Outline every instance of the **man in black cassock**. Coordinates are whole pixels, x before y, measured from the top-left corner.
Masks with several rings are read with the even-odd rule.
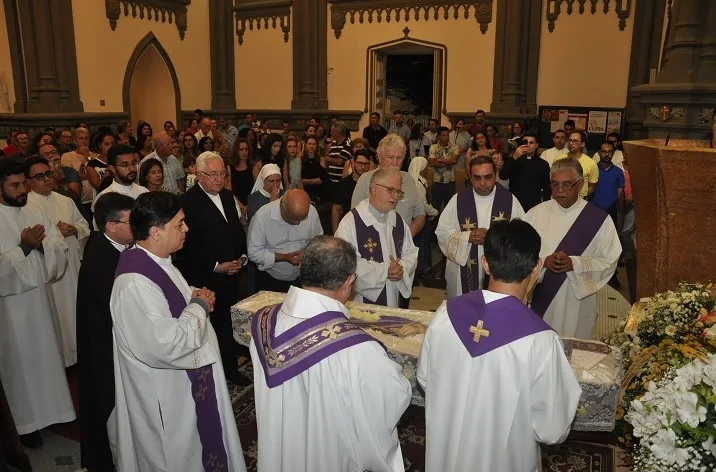
[[[95,206],[94,216],[99,232],[92,233],[87,244],[79,273],[77,300],[77,319],[76,323],[78,355],[79,399],[81,442],[81,466],[92,472],[114,471],[114,466],[107,433],[107,421],[115,405],[115,390],[114,386],[112,322],[109,304],[116,269],[121,252],[134,241],[128,220],[135,199],[118,193],[107,193],[98,199]]]

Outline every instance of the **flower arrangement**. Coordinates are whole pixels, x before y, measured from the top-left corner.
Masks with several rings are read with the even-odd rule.
[[[634,457],[635,472],[665,471],[716,471],[716,405],[716,356],[710,354],[703,360],[697,359],[678,369],[672,368],[667,370],[659,382],[649,381],[647,391],[637,400],[632,401],[631,406],[626,418],[633,426],[634,436],[641,438]]]

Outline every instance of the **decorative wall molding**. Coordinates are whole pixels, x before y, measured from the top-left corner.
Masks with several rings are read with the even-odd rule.
[[[80,122],[87,123],[91,131],[101,126],[108,126],[116,131],[118,122],[129,118],[128,113],[122,112],[113,112],[91,113],[79,112],[77,113],[28,113],[0,114],[0,139],[7,138],[12,130],[19,129],[31,133],[36,133],[41,131],[48,127],[58,128],[74,128],[75,124]]]
[[[191,2],[191,0],[105,0],[106,11],[106,15],[109,20],[112,30],[116,29],[118,20],[122,12],[127,17],[131,16],[136,18],[152,20],[164,23],[175,23],[179,32],[179,36],[183,41],[187,27],[187,7]]]
[[[335,115],[348,126],[349,130],[356,132],[359,131],[359,122],[364,113],[360,110],[338,110],[288,109],[284,110],[274,109],[238,109],[234,111],[222,110],[203,110],[205,116],[209,116],[213,118],[218,118],[222,117],[236,124],[243,123],[243,118],[246,113],[255,113],[261,120],[266,119],[270,120],[272,129],[280,133],[281,121],[288,120],[292,125],[293,132],[299,132],[299,130],[303,130],[312,117],[318,117],[325,126],[330,122],[330,118]],[[182,110],[182,123],[186,123],[193,115],[193,110]]]
[[[242,45],[247,26],[249,30],[265,28],[266,29],[271,28],[276,29],[278,25],[284,34],[284,41],[288,42],[291,23],[291,12],[292,0],[246,0],[233,6],[233,10],[235,15],[236,25],[236,31],[238,38],[239,44]]]
[[[546,18],[548,21],[548,26],[549,32],[553,32],[555,27],[555,23],[562,10],[562,6],[566,4],[566,11],[568,15],[572,14],[575,8],[575,2],[579,15],[584,14],[586,4],[589,3],[591,14],[596,14],[599,0],[547,0],[547,5]],[[619,28],[622,32],[626,26],[626,19],[632,14],[633,0],[615,0],[614,10],[619,20]],[[611,0],[601,0],[603,6],[599,9],[605,14],[609,13]]]
[[[331,26],[337,39],[340,38],[342,30],[346,23],[346,18],[350,18],[350,23],[354,24],[357,18],[361,24],[365,21],[372,23],[374,19],[380,24],[384,18],[387,23],[393,21],[400,22],[402,17],[407,23],[411,18],[417,21],[422,18],[426,21],[432,19],[436,21],[441,17],[447,20],[452,16],[456,21],[461,15],[467,20],[470,16],[471,11],[479,25],[480,31],[485,34],[493,16],[492,0],[328,0],[331,4]]]

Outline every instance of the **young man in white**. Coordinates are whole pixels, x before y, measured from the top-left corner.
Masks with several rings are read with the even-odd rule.
[[[565,356],[560,338],[541,318],[522,303],[530,281],[541,269],[540,237],[530,225],[520,220],[495,223],[486,234],[485,253],[480,260],[490,278],[487,290],[478,290],[447,301],[438,310],[426,333],[419,360],[417,378],[426,393],[426,472],[452,471],[529,472],[541,470],[539,443],[550,444],[559,443],[567,437],[581,394],[581,389]]]

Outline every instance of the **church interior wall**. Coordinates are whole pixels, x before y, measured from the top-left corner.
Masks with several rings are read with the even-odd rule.
[[[411,19],[406,22],[403,18],[397,23],[393,17],[390,22],[375,22],[351,23],[348,16],[340,37],[336,39],[329,23],[328,34],[328,100],[330,109],[343,110],[365,110],[367,87],[366,81],[367,49],[374,45],[403,38],[403,30],[406,26],[410,29],[409,38],[441,44],[447,46],[447,94],[445,107],[449,113],[468,112],[472,115],[477,108],[489,109],[492,96],[495,40],[495,23],[490,23],[486,33],[482,34],[471,9],[468,19],[463,18],[462,9],[459,19],[450,18],[446,21],[442,16],[437,20]],[[362,115],[360,128],[368,125],[369,113]],[[444,124],[450,123],[446,115],[440,116]],[[433,116],[438,115],[434,109]],[[327,18],[330,24],[330,13]]]
[[[185,38],[181,40],[176,25],[137,17],[120,15],[115,32],[106,17],[105,3],[95,0],[73,0],[73,7],[80,93],[85,112],[112,112],[123,111],[123,83],[128,61],[138,43],[148,32],[152,31],[169,56],[176,71],[181,92],[181,107],[185,109],[211,108],[211,73],[209,49],[209,17],[208,0],[194,0],[188,7],[188,25]],[[164,95],[173,96],[174,90],[156,92]],[[176,118],[173,113],[160,121]],[[171,82],[161,81],[166,86],[171,86]],[[132,122],[143,117],[133,116]],[[100,106],[101,99],[106,103]]]
[[[154,46],[150,45],[144,52],[136,65],[134,75],[130,87],[131,117],[132,123],[135,128],[140,119],[149,122],[155,128],[159,128],[167,120],[175,121],[176,107],[172,81],[170,73],[162,57]]]
[[[606,15],[598,8],[595,14],[590,14],[588,5],[584,14],[578,14],[576,5],[571,15],[567,15],[565,5],[555,24],[554,32],[549,32],[546,16],[546,6],[548,2],[544,2],[543,9],[538,69],[537,100],[538,105],[559,105],[581,107],[611,107],[620,108],[625,106],[628,87],[628,79],[634,15],[630,15],[623,31],[619,31],[619,20],[612,6]]]
[[[14,109],[15,95],[9,44],[4,5],[4,0],[0,0],[0,113],[13,113]]]

